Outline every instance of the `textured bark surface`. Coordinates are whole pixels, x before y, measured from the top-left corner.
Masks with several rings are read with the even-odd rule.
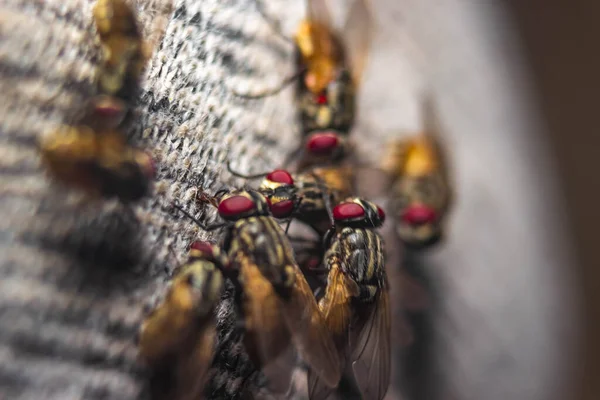
[[[292,47],[276,35],[258,14],[253,0],[140,1],[140,15],[147,35],[167,27],[147,70],[136,113],[128,133],[133,142],[150,150],[160,166],[154,196],[131,208],[88,200],[48,180],[39,164],[35,138],[62,122],[68,122],[81,110],[82,100],[94,93],[93,82],[99,49],[91,19],[91,2],[80,0],[4,0],[0,5],[0,86],[4,99],[0,104],[0,277],[0,399],[126,399],[145,397],[145,376],[136,363],[135,335],[145,305],[160,293],[177,262],[169,250],[171,246],[181,261],[188,241],[208,236],[187,220],[165,209],[174,198],[205,221],[215,216],[194,207],[193,198],[197,189],[212,191],[231,181],[223,162],[230,158],[241,172],[259,172],[279,164],[297,143],[291,89],[263,101],[244,101],[231,96],[229,88],[270,88],[292,71]],[[377,162],[386,139],[395,133],[419,129],[418,92],[424,84],[432,87],[439,99],[448,145],[451,151],[458,194],[446,245],[421,260],[437,289],[433,308],[433,339],[428,344],[434,355],[433,382],[438,392],[421,398],[496,400],[510,398],[547,399],[558,390],[561,362],[555,349],[565,347],[570,319],[563,318],[570,294],[560,231],[562,216],[550,182],[545,179],[551,171],[535,133],[538,125],[530,123],[526,79],[518,63],[518,54],[500,9],[452,0],[376,0],[379,31],[361,97],[357,137],[363,161]],[[302,12],[302,3],[282,1],[266,3],[266,9],[290,33]],[[213,380],[217,398],[235,392],[240,381],[218,372]],[[219,309],[222,319],[229,310],[226,303]],[[389,394],[398,399],[398,389]]]

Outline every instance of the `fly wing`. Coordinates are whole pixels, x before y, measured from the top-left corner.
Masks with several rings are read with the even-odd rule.
[[[352,359],[354,360],[353,364],[354,376],[364,398],[368,399],[379,400],[383,399],[389,387],[391,367],[391,311],[389,305],[389,295],[386,290],[382,290],[365,323],[360,330],[356,343],[353,347]]]
[[[430,91],[426,91],[422,97],[421,103],[423,117],[423,127],[424,131],[431,143],[438,161],[440,173],[446,184],[447,193],[448,199],[446,207],[449,207],[453,197],[452,193],[451,172],[450,170],[451,166],[448,158],[447,145],[444,138],[444,128],[439,115],[439,111],[434,99],[434,94]]]
[[[319,307],[324,319],[325,325],[331,334],[332,332],[341,367],[343,370],[348,355],[349,343],[348,339],[350,322],[352,317],[351,314],[350,302],[352,297],[357,294],[358,289],[353,284],[343,273],[338,266],[333,265],[329,273],[327,287],[325,297],[319,302]],[[310,400],[322,400],[327,398],[333,391],[319,375],[310,369],[308,372],[308,390]]]
[[[318,22],[326,27],[331,29],[333,26],[333,21],[327,0],[307,0],[307,20],[314,22]]]
[[[387,143],[387,149],[380,164],[380,169],[387,174],[394,177],[400,175],[402,172],[403,166],[405,162],[407,154],[412,145],[411,139],[398,139]]]
[[[177,384],[176,393],[172,398],[178,400],[195,400],[202,398],[202,394],[206,380],[214,355],[216,332],[215,320],[211,320],[199,335],[195,343],[190,343],[193,347],[187,350],[191,353],[186,355],[178,366],[177,373]]]
[[[294,366],[293,362],[285,364],[280,362],[279,357],[286,351],[290,344],[289,331],[283,319],[280,301],[270,282],[261,273],[257,265],[244,256],[238,256],[239,264],[239,278],[243,288],[243,309],[245,329],[245,343],[247,351],[255,365],[262,370],[269,382],[268,388],[276,392],[288,390],[291,374]],[[273,363],[277,363],[280,368],[269,368]]]
[[[278,355],[276,359],[270,362],[263,367],[262,372],[268,379],[268,383],[267,388],[270,393],[271,400],[288,399],[288,394],[293,388],[293,381],[292,377],[296,369],[297,361],[297,354],[295,348],[292,346],[288,346],[282,353]]]
[[[444,130],[441,122],[437,105],[435,103],[433,93],[427,91],[422,97],[421,102],[423,125],[423,129],[426,135],[432,143],[442,169],[445,169],[447,162],[444,149],[446,147],[443,141]]]
[[[282,300],[284,307],[283,314],[295,345],[303,359],[307,362],[312,370],[330,387],[335,387],[338,383],[341,376],[341,365],[334,341],[316,302],[312,291],[300,269],[296,265],[295,270],[295,283],[292,289],[289,299]]]
[[[374,28],[374,19],[367,0],[355,0],[349,12],[348,17],[343,32],[343,38],[346,49],[352,77],[355,85],[359,85],[365,68],[367,63],[369,51],[371,45]]]
[[[185,283],[178,279],[171,285],[162,303],[156,308],[152,312],[142,324],[140,331],[139,343],[140,355],[145,361],[151,365],[160,364],[167,358],[180,350],[182,345],[186,340],[190,333],[194,328],[193,302],[188,294],[189,290],[185,287]]]

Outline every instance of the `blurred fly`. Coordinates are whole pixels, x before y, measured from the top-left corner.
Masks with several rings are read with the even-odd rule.
[[[219,268],[226,263],[226,259],[221,255],[218,247],[207,243],[196,243],[192,246],[189,259],[173,279],[163,302],[157,306],[145,320],[141,326],[139,345],[140,357],[151,367],[158,378],[165,375],[171,378],[164,398],[176,400],[195,400],[202,397],[202,393],[215,352],[216,340],[216,329],[215,308],[220,300],[224,287],[224,277]]]
[[[137,88],[138,82],[149,56],[148,46],[143,41],[134,11],[127,4],[124,0],[98,0],[93,10],[93,15],[102,46],[103,56],[103,61],[100,71],[98,84],[100,92],[109,95],[128,99]]]
[[[329,129],[347,133],[353,124],[355,115],[355,94],[360,82],[367,62],[373,24],[371,12],[366,0],[356,0],[351,7],[345,26],[341,31],[334,29],[331,14],[326,0],[307,0],[307,18],[301,22],[294,37],[297,65],[297,72],[276,89],[254,94],[244,94],[239,96],[250,98],[259,98],[279,93],[288,83],[297,82],[297,99],[303,131],[307,133],[317,130]]]
[[[109,198],[116,197],[124,202],[138,200],[149,192],[154,173],[154,165],[150,156],[143,151],[129,147],[121,133],[113,129],[97,132],[85,125],[73,126],[65,125],[45,135],[40,142],[42,159],[52,176],[69,185],[83,190],[89,194]]]
[[[63,183],[85,191],[89,194],[110,198],[115,197],[125,202],[138,200],[149,193],[154,173],[154,165],[148,154],[129,146],[121,130],[121,126],[130,105],[131,99],[139,85],[139,79],[147,58],[144,54],[144,46],[133,10],[122,0],[98,0],[93,11],[93,15],[101,41],[104,56],[99,67],[98,90],[100,94],[91,99],[82,118],[74,125],[64,125],[44,134],[39,141],[42,159],[52,176]]]
[[[422,248],[435,244],[439,241],[443,234],[444,223],[451,205],[452,197],[452,192],[448,170],[448,164],[440,136],[441,129],[431,99],[427,98],[424,104],[424,134],[397,141],[392,144],[383,165],[383,169],[392,177],[393,182],[391,190],[391,196],[397,224],[397,233],[402,241],[411,247]]]

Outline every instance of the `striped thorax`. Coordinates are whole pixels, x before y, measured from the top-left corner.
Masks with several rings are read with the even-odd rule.
[[[385,269],[383,242],[375,230],[383,224],[385,217],[384,211],[374,204],[357,198],[349,198],[332,209],[335,225],[324,240],[329,243],[324,260],[328,273],[328,281],[324,297],[320,300],[319,305],[329,330],[332,334],[341,360],[347,370],[351,368],[363,398],[380,400],[385,396],[390,380],[390,344],[391,322],[389,303],[388,284]],[[309,372],[308,377],[309,393],[310,399],[326,399],[333,390],[325,388],[319,377]]]
[[[372,301],[380,290],[386,287],[384,249],[383,238],[374,230],[382,225],[385,218],[383,210],[374,204],[358,198],[351,198],[336,206],[333,211],[334,218],[336,225],[336,230],[330,238],[329,246],[325,254],[325,265],[330,269],[334,265],[355,282],[360,291],[359,300],[366,302]]]

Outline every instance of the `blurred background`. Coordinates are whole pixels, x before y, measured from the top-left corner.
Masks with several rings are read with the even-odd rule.
[[[576,377],[572,394],[565,394],[563,398],[569,398],[590,400],[600,398],[600,382],[597,378],[600,374],[600,255],[597,230],[600,223],[600,180],[596,177],[600,167],[598,155],[600,140],[597,117],[600,59],[598,48],[600,5],[591,1],[569,2],[554,0],[543,3],[511,1],[505,3],[512,14],[525,50],[525,56],[533,73],[536,98],[546,122],[547,130],[545,134],[558,169],[561,191],[566,201],[569,219],[567,231],[573,239],[577,263],[572,265],[576,273],[576,287],[582,298],[583,314],[580,358],[574,366]]]

